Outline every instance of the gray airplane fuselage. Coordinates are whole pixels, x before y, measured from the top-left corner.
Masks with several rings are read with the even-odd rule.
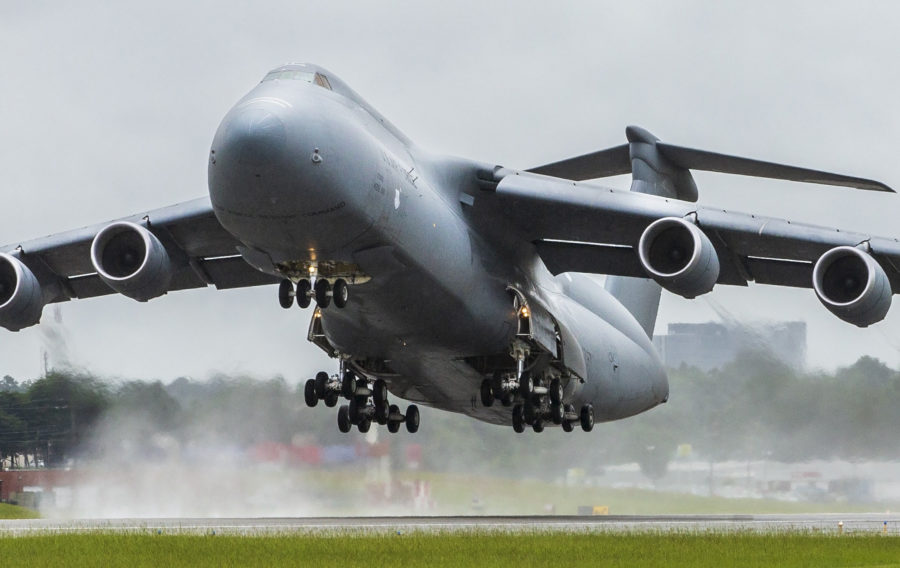
[[[312,66],[285,66],[282,70],[325,75],[328,86],[282,76],[261,82],[228,112],[215,135],[209,161],[209,193],[220,224],[246,246],[240,251],[250,263],[264,271],[296,280],[310,274],[323,278],[341,277],[352,283],[349,303],[342,309],[321,309],[321,327],[333,348],[357,361],[377,361],[391,392],[399,396],[494,423],[510,424],[508,408],[482,406],[476,395],[484,374],[476,362],[506,355],[517,334],[519,316],[510,289],[524,296],[536,312],[549,314],[557,326],[560,355],[574,372],[564,378],[566,400],[577,407],[591,402],[597,421],[620,419],[648,409],[668,399],[668,385],[665,372],[645,330],[624,306],[593,278],[578,274],[550,275],[533,246],[515,237],[520,229],[484,212],[492,203],[479,187],[479,172],[490,171],[493,165],[430,154],[420,149],[330,73]]]

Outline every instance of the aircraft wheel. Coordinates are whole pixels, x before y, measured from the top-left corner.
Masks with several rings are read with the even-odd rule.
[[[534,392],[534,380],[529,372],[525,371],[519,379],[519,390],[523,397],[527,398],[532,396]]]
[[[337,308],[344,308],[349,300],[349,287],[347,283],[344,279],[337,279],[333,288],[333,297],[334,303]]]
[[[561,425],[564,432],[572,432],[574,429],[573,423],[568,421],[569,420],[564,420]]]
[[[298,307],[305,309],[309,307],[311,303],[311,297],[310,293],[311,289],[310,281],[306,279],[302,279],[297,283],[296,298]]]
[[[543,432],[544,428],[543,421],[539,419],[536,419],[532,425],[534,432],[538,433]]]
[[[330,305],[331,299],[331,295],[328,294],[331,290],[331,285],[326,279],[317,279],[315,286],[315,296],[316,302],[319,308],[324,309]]]
[[[520,433],[524,432],[525,426],[523,408],[524,407],[520,404],[513,406],[512,415],[512,422],[513,428],[515,432]]]
[[[315,379],[315,391],[317,398],[324,399],[326,392],[326,386],[329,376],[327,372],[322,371],[317,373]]]
[[[565,410],[561,404],[551,404],[551,417],[554,424],[559,425],[565,423]]]
[[[533,402],[529,399],[524,402],[523,412],[524,422],[529,425],[533,424],[536,418],[535,408]]]
[[[380,379],[374,380],[373,391],[373,400],[376,406],[383,406],[386,410],[388,406],[387,402],[388,400],[388,391],[385,380]]]
[[[551,402],[555,405],[561,405],[563,396],[563,388],[560,379],[556,378],[551,380],[550,384],[549,391]]]
[[[491,384],[490,380],[484,379],[481,384],[480,393],[482,405],[485,407],[491,407],[494,402],[494,395]]]
[[[293,283],[287,279],[283,279],[279,285],[278,296],[281,307],[287,309],[293,305],[295,293]]]
[[[336,406],[339,399],[339,395],[334,391],[330,391],[325,394],[324,400],[326,407],[332,407]]]
[[[376,402],[374,409],[374,414],[375,420],[379,425],[383,425],[388,424],[389,420],[390,412],[389,408],[386,402],[380,404]]]
[[[393,434],[398,432],[400,428],[400,422],[391,420],[390,419],[387,423],[387,428],[389,432]]]
[[[310,379],[306,381],[304,389],[304,396],[305,402],[308,407],[315,407],[317,404],[319,399],[316,393],[316,385],[314,379]]]
[[[370,430],[371,424],[371,419],[365,418],[359,422],[357,426],[360,433],[366,433]]]
[[[419,427],[420,418],[418,409],[416,405],[410,405],[407,409],[405,417],[406,428],[409,433],[416,433]]]
[[[354,397],[350,399],[348,407],[349,415],[351,421],[355,424],[359,423],[362,418],[360,415],[361,406],[358,397]]]
[[[510,393],[506,392],[505,391],[501,397],[501,402],[504,407],[510,407],[513,405],[514,399],[513,401],[513,397]]]
[[[353,372],[348,369],[344,371],[341,384],[341,395],[348,399],[352,399],[356,391],[356,378]]]
[[[580,421],[582,429],[586,432],[590,432],[594,425],[594,417],[592,405],[588,404],[582,407],[580,414]]]
[[[343,405],[339,408],[338,415],[338,424],[339,430],[343,433],[349,432],[352,426],[349,415],[349,408],[347,405]]]

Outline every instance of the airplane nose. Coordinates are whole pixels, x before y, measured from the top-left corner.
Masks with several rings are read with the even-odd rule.
[[[286,137],[284,124],[279,117],[267,109],[250,107],[240,112],[230,120],[225,132],[224,146],[232,151],[237,162],[243,166],[259,168],[270,165],[278,160],[284,150]]]

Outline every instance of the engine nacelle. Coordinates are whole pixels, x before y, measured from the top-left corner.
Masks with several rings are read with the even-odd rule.
[[[873,257],[858,248],[847,246],[832,248],[818,259],[813,270],[813,287],[819,299],[826,308],[841,319],[860,327],[866,327],[883,319],[891,306],[892,292],[890,282],[884,270]]]
[[[97,234],[91,246],[91,261],[98,274],[104,282],[117,292],[139,301],[145,301],[165,294],[168,290],[172,275],[171,262],[165,248],[155,235],[142,226],[128,222],[116,222],[106,227]]]
[[[696,225],[681,218],[670,217],[660,219],[650,224],[643,233],[639,242],[638,251],[640,260],[648,275],[666,289],[685,298],[693,298],[711,291],[718,279],[720,267],[717,254],[710,240]]]
[[[37,324],[40,320],[44,304],[42,289],[36,277],[27,266],[15,257],[8,254],[0,253],[0,326],[12,331],[16,331]]]

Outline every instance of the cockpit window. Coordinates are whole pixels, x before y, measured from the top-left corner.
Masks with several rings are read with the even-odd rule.
[[[312,84],[315,84],[324,88],[331,90],[331,86],[327,78],[322,74],[310,71],[294,70],[287,70],[282,69],[269,72],[264,78],[262,82],[276,80],[297,80]]]

